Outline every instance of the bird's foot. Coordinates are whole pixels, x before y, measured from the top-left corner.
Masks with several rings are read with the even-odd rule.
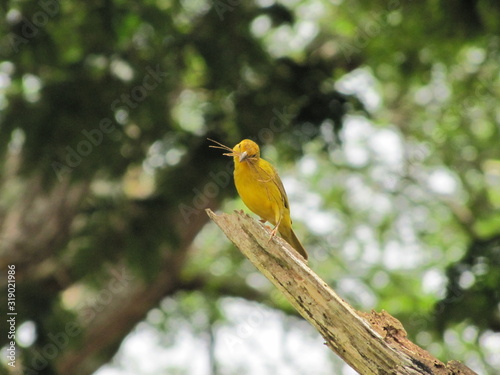
[[[271,241],[274,236],[275,238],[278,228],[278,226],[275,227],[275,228],[271,230],[270,236],[268,242],[270,242]]]

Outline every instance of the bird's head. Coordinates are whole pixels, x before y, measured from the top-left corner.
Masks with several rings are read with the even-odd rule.
[[[240,162],[256,160],[260,159],[260,150],[258,145],[253,141],[248,139],[244,139],[233,148],[234,155],[234,159]]]
[[[230,152],[222,154],[224,155],[233,157],[235,162],[252,162],[257,161],[260,157],[260,150],[258,145],[254,141],[247,139],[243,140],[231,149],[231,148],[211,139],[209,140],[217,145],[209,145],[213,148],[217,148],[225,150]]]

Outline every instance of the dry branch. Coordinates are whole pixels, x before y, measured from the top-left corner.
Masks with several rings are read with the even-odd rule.
[[[303,259],[284,241],[277,237],[269,242],[269,232],[264,229],[262,225],[242,212],[231,214],[216,214],[208,209],[207,213],[226,235],[255,266],[284,294],[297,311],[317,329],[325,339],[327,345],[348,364],[360,374],[443,375],[478,375],[460,362],[454,361],[443,363],[407,339],[405,330],[399,321],[384,311],[367,313],[357,311],[342,299],[304,263]]]

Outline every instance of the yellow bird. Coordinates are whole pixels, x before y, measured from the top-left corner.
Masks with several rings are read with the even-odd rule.
[[[291,227],[292,223],[290,212],[288,199],[282,182],[275,168],[268,162],[260,157],[260,150],[258,145],[250,139],[244,139],[232,149],[218,142],[208,139],[220,146],[209,146],[231,151],[223,155],[232,156],[235,164],[234,179],[237,191],[244,203],[251,211],[260,216],[263,222],[267,221],[276,227],[271,231],[271,237],[275,235],[277,231],[306,261],[308,257],[308,254],[296,236]]]

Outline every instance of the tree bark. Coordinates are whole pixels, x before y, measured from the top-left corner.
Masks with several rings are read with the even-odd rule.
[[[207,208],[207,214],[223,231],[226,235],[254,265],[260,271],[283,293],[298,312],[320,332],[328,346],[358,373],[374,375],[389,374],[414,375],[418,374],[433,375],[471,375],[476,373],[458,361],[451,361],[445,364],[409,340],[401,323],[385,311],[378,313],[374,311],[367,313],[357,311],[341,298],[317,275],[309,268],[300,255],[281,238],[275,236],[270,242],[269,233],[262,225],[242,212],[217,215]]]

